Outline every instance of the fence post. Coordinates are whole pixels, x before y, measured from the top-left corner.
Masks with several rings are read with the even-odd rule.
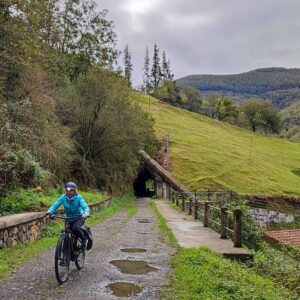
[[[242,233],[241,234],[242,224],[242,211],[239,209],[235,209],[233,213],[234,213],[234,247],[242,247],[241,237]]]
[[[209,223],[210,209],[209,202],[206,201],[204,204],[204,221],[203,223],[204,227],[209,227]]]
[[[172,202],[173,203],[175,203],[177,195],[177,191],[173,191]]]
[[[198,219],[198,211],[199,205],[197,200],[195,200],[194,211],[194,219]]]
[[[179,206],[179,192],[176,196],[176,206]]]
[[[222,206],[221,209],[221,234],[220,238],[223,239],[227,239],[227,231],[226,227],[228,226],[228,222],[227,207]]]
[[[183,212],[184,210],[185,212],[185,197],[183,194],[182,201],[182,208],[181,206]]]
[[[193,203],[191,196],[189,199],[189,208],[188,215],[192,215],[192,201]]]

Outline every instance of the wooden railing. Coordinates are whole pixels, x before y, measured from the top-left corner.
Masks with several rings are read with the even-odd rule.
[[[194,219],[201,219],[204,227],[209,227],[215,230],[217,227],[221,239],[225,239],[232,238],[235,247],[242,247],[242,210],[236,207],[231,210],[227,205],[230,200],[236,199],[236,195],[231,192],[217,191],[198,191],[186,193],[187,192],[178,192],[174,190],[170,190],[170,200],[183,211],[187,211],[189,215],[194,215]]]

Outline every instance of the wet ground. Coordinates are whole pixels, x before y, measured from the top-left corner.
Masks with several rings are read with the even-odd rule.
[[[121,299],[120,296],[130,299],[159,299],[159,293],[166,282],[166,276],[169,270],[169,259],[174,250],[160,240],[157,220],[148,206],[150,199],[146,198],[141,198],[136,201],[139,208],[137,213],[129,220],[125,209],[113,217],[93,227],[94,243],[93,249],[87,253],[85,266],[82,270],[78,271],[73,263],[71,267],[71,272],[68,282],[60,286],[55,279],[54,270],[54,249],[50,249],[26,264],[13,276],[0,283],[0,299],[79,299]]]

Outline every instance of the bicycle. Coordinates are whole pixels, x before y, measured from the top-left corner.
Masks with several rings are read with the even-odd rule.
[[[55,215],[50,217],[53,219],[61,219],[65,221],[65,226],[59,239],[55,251],[55,273],[57,281],[61,284],[67,281],[70,271],[70,265],[71,261],[74,261],[76,266],[78,270],[82,269],[84,265],[85,259],[86,248],[82,244],[81,239],[76,237],[72,232],[70,228],[70,222],[77,220],[82,218],[82,216],[78,217],[70,218],[59,215]]]

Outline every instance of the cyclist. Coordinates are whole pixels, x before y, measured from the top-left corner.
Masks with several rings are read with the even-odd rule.
[[[89,216],[90,210],[83,197],[77,193],[77,185],[73,182],[67,182],[64,187],[65,187],[65,194],[64,194],[54,202],[47,212],[46,216],[49,218],[62,204],[66,214],[69,219],[70,217],[70,228],[76,237],[80,238],[82,241],[82,247],[85,248],[86,244],[86,238],[81,228],[84,223],[85,219]],[[76,219],[80,214],[83,218]],[[72,221],[72,219],[73,218],[76,220]]]

